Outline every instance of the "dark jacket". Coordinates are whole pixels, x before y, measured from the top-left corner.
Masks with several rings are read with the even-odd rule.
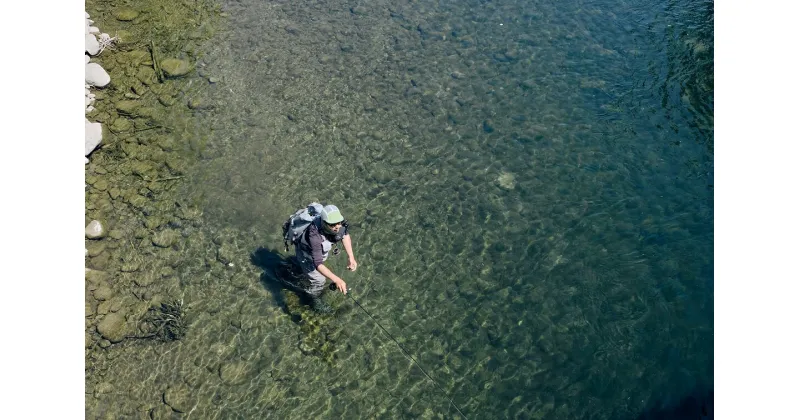
[[[332,235],[324,232],[321,226],[321,220],[317,219],[314,223],[310,224],[301,238],[299,245],[304,254],[311,257],[313,261],[314,267],[318,267],[328,258],[329,252],[334,244],[339,242],[347,233],[347,228],[344,224],[336,235]]]

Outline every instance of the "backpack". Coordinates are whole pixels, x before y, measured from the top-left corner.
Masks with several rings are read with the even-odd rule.
[[[305,208],[300,209],[290,216],[287,221],[283,224],[283,234],[285,249],[288,253],[289,244],[296,244],[299,240],[305,231],[316,219],[320,217],[323,207],[320,203],[312,202]]]

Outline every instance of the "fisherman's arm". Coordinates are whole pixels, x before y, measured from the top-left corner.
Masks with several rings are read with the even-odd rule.
[[[332,281],[337,286],[338,290],[345,294],[347,293],[347,286],[345,282],[341,278],[336,275],[328,268],[324,264],[320,264],[316,266],[317,271],[324,275],[324,276]]]
[[[354,271],[357,269],[358,264],[354,256],[351,239],[349,234],[345,234],[342,239],[342,242],[349,259],[347,267],[349,270]]]

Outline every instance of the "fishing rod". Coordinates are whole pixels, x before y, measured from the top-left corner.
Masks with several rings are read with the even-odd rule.
[[[444,394],[451,404],[465,420],[467,418],[446,392],[422,367],[413,356],[411,356],[399,342],[375,319],[354,297],[348,293],[347,296],[351,298],[356,305],[369,316],[369,317],[391,340],[395,342],[405,356],[413,362],[423,373],[429,380],[435,384],[440,391]]]

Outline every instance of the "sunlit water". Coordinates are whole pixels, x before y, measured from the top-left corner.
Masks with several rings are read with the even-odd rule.
[[[209,46],[194,77],[219,80],[202,91],[216,107],[196,111],[194,133],[203,140],[197,165],[189,169],[180,190],[203,209],[202,225],[185,229],[176,285],[190,309],[187,337],[173,343],[122,347],[111,371],[125,390],[118,400],[133,407],[159,403],[165,389],[185,394],[188,418],[460,418],[449,398],[469,418],[633,418],[713,387],[713,4],[699,1],[396,1],[344,2],[240,0],[222,2],[230,24]],[[261,246],[284,254],[279,226],[290,213],[312,201],[335,203],[350,221],[359,270],[347,273],[345,255],[332,257],[331,266],[352,288],[351,295],[410,353],[445,392],[441,391],[351,299],[326,291],[335,315],[285,314],[283,301],[290,293],[271,287],[271,271],[253,263],[251,256]]]

